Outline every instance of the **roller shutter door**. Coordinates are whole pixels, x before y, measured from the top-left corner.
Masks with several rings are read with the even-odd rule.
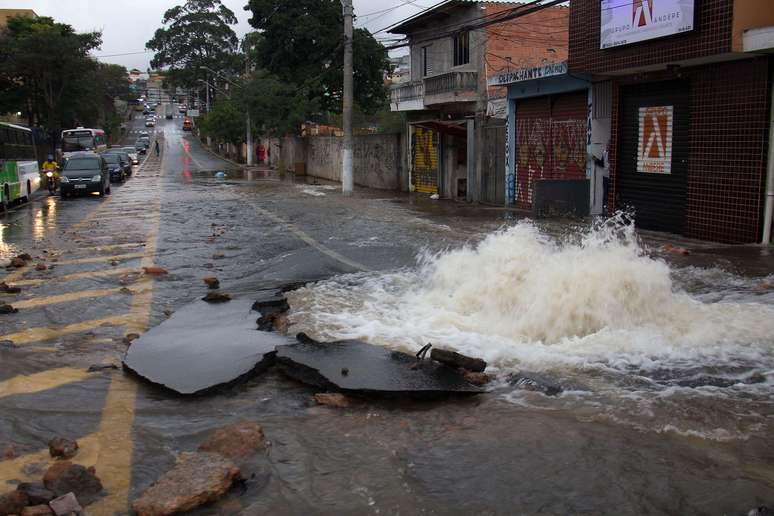
[[[439,151],[439,132],[428,129],[415,125],[412,136],[412,182],[415,192],[434,194],[438,193]]]

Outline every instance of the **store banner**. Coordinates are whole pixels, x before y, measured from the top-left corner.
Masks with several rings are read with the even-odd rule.
[[[601,13],[600,48],[605,49],[663,37],[694,30],[694,6],[695,0],[601,0],[600,5]]]
[[[641,173],[666,174],[671,174],[674,106],[639,107],[639,116],[638,147],[637,171]]]

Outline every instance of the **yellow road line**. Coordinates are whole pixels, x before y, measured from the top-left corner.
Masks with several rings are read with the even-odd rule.
[[[141,269],[129,267],[121,268],[114,268],[73,274],[43,279],[36,279],[22,280],[14,282],[14,286],[37,286],[42,284],[66,282],[92,278],[98,278],[133,273],[142,273]]]
[[[144,253],[130,253],[128,254],[110,256],[110,255],[99,256],[87,258],[76,259],[53,262],[56,265],[64,265],[87,264],[106,262],[110,262],[114,260],[124,260],[140,258],[144,257]]]
[[[43,372],[27,375],[20,375],[5,381],[0,382],[0,397],[4,397],[12,395],[29,394],[40,392],[59,387],[63,385],[83,380],[91,375],[84,369],[62,368],[48,370]]]
[[[67,335],[84,332],[103,326],[119,326],[127,324],[134,318],[129,314],[113,316],[70,324],[56,328],[47,327],[31,328],[14,333],[4,335],[0,335],[0,341],[5,340],[9,340],[18,345],[32,344],[32,343],[50,340]]]
[[[128,509],[132,474],[134,439],[133,429],[137,389],[135,381],[124,375],[114,375],[108,393],[102,415],[99,433],[99,453],[96,466],[99,475],[109,495],[88,508],[90,513],[99,515],[104,514],[126,513]],[[153,283],[150,288],[135,295],[133,299],[130,312],[134,318],[127,324],[127,333],[144,333],[149,328],[153,295]],[[147,243],[145,255],[141,263],[141,267],[152,267],[155,261],[160,223],[160,214],[161,198],[159,193],[158,204],[160,210],[155,210],[155,224],[146,238]],[[160,167],[163,177],[165,158],[165,152],[161,154]]]
[[[121,293],[122,288],[114,288],[110,289],[104,289],[80,291],[59,295],[42,297],[29,299],[13,302],[13,307],[19,309],[28,309],[69,302],[73,302],[85,299],[105,297]],[[138,282],[132,285],[132,290],[137,290]],[[142,288],[146,289],[149,282],[144,282]]]

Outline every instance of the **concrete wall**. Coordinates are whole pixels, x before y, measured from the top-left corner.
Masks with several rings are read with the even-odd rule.
[[[400,134],[357,135],[354,139],[354,180],[356,185],[379,189],[402,190],[407,182],[404,164],[404,137]],[[343,138],[332,136],[317,136],[313,137],[287,137],[283,139],[282,156],[285,168],[290,171],[295,170],[297,163],[304,163],[307,175],[338,182],[341,178]],[[274,167],[279,167],[279,141],[273,138],[270,142],[269,164]]]

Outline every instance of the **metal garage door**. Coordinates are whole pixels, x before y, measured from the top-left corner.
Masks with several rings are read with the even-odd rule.
[[[587,91],[521,100],[517,103],[516,129],[517,137],[515,166],[517,187],[516,198],[518,207],[531,210],[534,197],[534,185],[536,180],[547,179],[581,180],[586,178],[587,101]]]
[[[481,202],[496,205],[503,205],[505,201],[504,195],[505,191],[505,156],[506,126],[504,120],[496,120],[485,126],[484,131],[482,166]]]
[[[671,232],[680,234],[684,231],[687,194],[687,176],[689,149],[688,136],[690,119],[689,106],[689,84],[685,81],[671,81],[631,86],[622,89],[618,153],[618,165],[615,178],[616,208],[634,207],[637,226],[647,229]]]

